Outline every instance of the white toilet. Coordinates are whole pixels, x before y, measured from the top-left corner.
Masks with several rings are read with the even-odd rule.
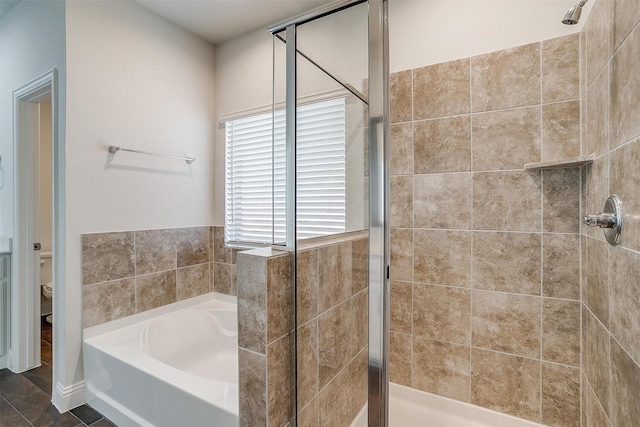
[[[41,289],[42,295],[46,298],[46,303],[44,299],[42,305],[43,315],[51,312],[51,302],[53,294],[53,284],[52,280],[42,284]],[[50,278],[51,273],[50,266],[52,259],[52,253],[49,251],[42,251],[40,257],[41,270],[41,274],[44,273],[44,269],[49,266],[48,274],[44,277]],[[52,315],[50,314],[46,317],[46,322],[52,323]],[[45,263],[47,265],[45,268]]]

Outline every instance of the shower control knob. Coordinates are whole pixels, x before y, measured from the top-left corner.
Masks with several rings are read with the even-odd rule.
[[[622,228],[622,205],[618,196],[613,195],[605,202],[604,212],[597,214],[586,215],[584,218],[584,223],[590,227],[598,227],[603,229],[607,241],[612,245],[618,244]]]
[[[585,224],[590,227],[611,228],[615,227],[617,223],[616,215],[605,213],[599,213],[601,214],[589,215],[585,216],[584,221]]]

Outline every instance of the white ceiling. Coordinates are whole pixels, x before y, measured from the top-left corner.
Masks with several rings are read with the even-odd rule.
[[[161,16],[215,44],[235,37],[255,29],[262,28],[266,30],[269,26],[322,5],[331,3],[335,0],[135,0],[139,3]]]

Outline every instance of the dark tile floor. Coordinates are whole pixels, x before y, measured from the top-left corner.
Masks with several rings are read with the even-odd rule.
[[[0,427],[83,427],[87,426],[98,427],[114,427],[115,425],[87,405],[83,405],[61,415],[51,403],[52,379],[52,327],[43,320],[42,325],[42,339],[41,343],[42,363],[40,367],[18,374],[13,373],[7,369],[0,370]]]

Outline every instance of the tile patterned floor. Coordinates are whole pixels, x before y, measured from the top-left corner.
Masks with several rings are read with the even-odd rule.
[[[51,403],[52,379],[52,351],[51,326],[43,321],[41,346],[42,354],[42,366],[20,374],[13,373],[6,369],[0,370],[0,427],[115,427],[115,425],[87,405],[83,405],[61,415]]]

